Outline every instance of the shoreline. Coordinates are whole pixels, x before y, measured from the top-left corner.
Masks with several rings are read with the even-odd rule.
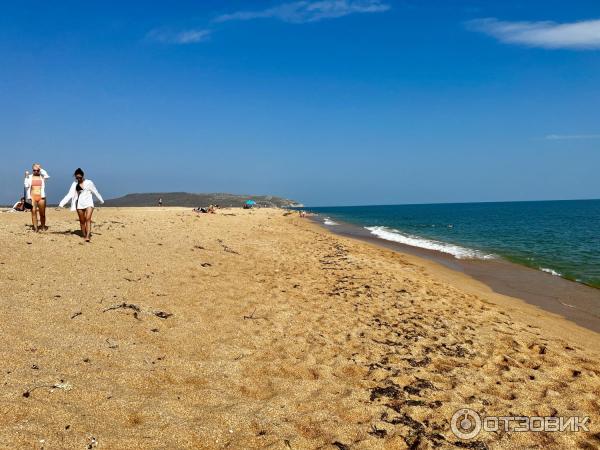
[[[387,248],[402,254],[408,254],[432,261],[452,270],[466,275],[483,283],[496,293],[518,299],[551,313],[556,314],[578,325],[600,334],[600,289],[502,259],[485,260],[469,259],[460,259],[442,252],[412,246],[379,238],[360,226],[341,221],[336,219],[336,225],[326,225],[324,216],[318,214],[310,217],[314,223],[332,233],[360,240],[381,247]]]

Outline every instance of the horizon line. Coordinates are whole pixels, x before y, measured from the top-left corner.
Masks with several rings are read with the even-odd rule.
[[[530,200],[503,200],[481,201],[467,201],[445,202],[408,203],[378,204],[364,204],[342,205],[314,206],[306,205],[302,208],[333,208],[337,207],[341,208],[350,207],[370,207],[393,206],[414,206],[437,205],[469,204],[507,203],[523,203],[546,202],[559,202],[582,201],[600,201],[600,197],[595,198],[585,198],[563,199],[552,199]]]

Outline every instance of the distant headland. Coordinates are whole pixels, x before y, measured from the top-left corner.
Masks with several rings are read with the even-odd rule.
[[[104,206],[117,207],[140,207],[157,206],[160,198],[163,206],[179,206],[190,207],[207,206],[211,204],[226,207],[240,207],[244,205],[247,200],[254,200],[259,206],[266,207],[299,207],[304,206],[297,201],[280,197],[267,195],[247,195],[223,193],[197,193],[175,192],[164,192],[160,193],[132,193],[118,198],[106,200]]]

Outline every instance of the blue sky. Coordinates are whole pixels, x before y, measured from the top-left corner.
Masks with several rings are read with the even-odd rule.
[[[583,198],[600,198],[600,1],[388,1],[380,0],[264,1],[18,1],[0,3],[0,203],[9,203],[21,193],[23,171],[37,160],[53,175],[48,188],[50,201],[56,201],[66,192],[74,169],[81,166],[108,199],[130,192],[163,191],[265,193],[290,197],[311,205],[373,204]]]

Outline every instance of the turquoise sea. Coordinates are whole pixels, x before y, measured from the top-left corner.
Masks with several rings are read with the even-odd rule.
[[[404,205],[334,207],[317,207],[308,209],[320,215],[327,226],[334,227],[340,221],[364,227],[379,238],[452,254],[455,258],[476,258],[480,259],[501,258],[572,280],[600,288],[600,200],[575,200],[571,201],[546,201]]]

